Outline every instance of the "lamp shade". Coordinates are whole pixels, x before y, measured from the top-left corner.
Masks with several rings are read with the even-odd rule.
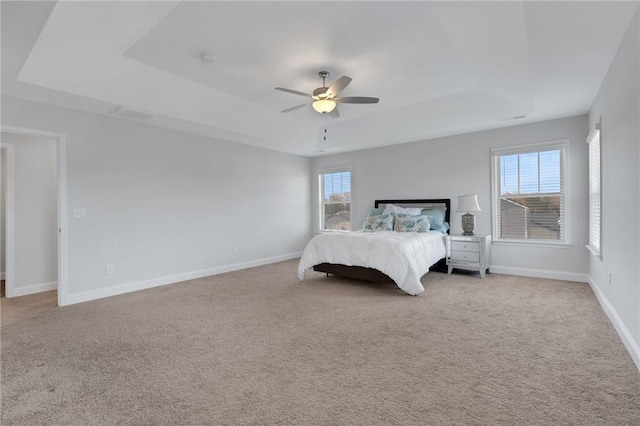
[[[458,196],[458,200],[456,212],[474,212],[481,211],[477,199],[477,193],[472,195],[468,195]]]
[[[331,100],[321,99],[321,100],[314,101],[312,105],[314,109],[315,110],[320,113],[328,113],[334,110],[336,106],[335,102]]]

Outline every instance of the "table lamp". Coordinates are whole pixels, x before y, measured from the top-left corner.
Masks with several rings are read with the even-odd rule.
[[[477,197],[477,193],[472,195],[466,195],[458,196],[458,200],[456,212],[467,212],[462,215],[462,223],[463,235],[468,236],[474,236],[475,221],[475,216],[469,212],[477,212],[481,210],[478,204]]]

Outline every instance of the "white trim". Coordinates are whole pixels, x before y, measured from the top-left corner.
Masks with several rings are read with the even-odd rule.
[[[36,284],[20,287],[14,287],[13,292],[13,297],[17,297],[39,293],[49,291],[56,290],[58,286],[57,280],[52,282]]]
[[[590,276],[588,282],[592,290],[596,296],[602,308],[608,317],[626,348],[635,364],[637,369],[640,371],[640,347],[637,342],[635,342],[631,334],[624,324],[614,308],[607,299]]]
[[[491,148],[491,155],[494,156],[497,152],[500,155],[516,154],[532,152],[538,152],[544,149],[552,149],[556,148],[559,149],[568,146],[570,141],[569,139],[558,139],[554,140],[513,145],[505,147],[495,147]]]
[[[592,255],[602,261],[602,257],[600,251],[589,245],[585,245],[585,246]]]
[[[5,204],[3,207],[5,210],[5,254],[5,271],[4,275],[5,283],[5,297],[14,297],[14,148],[13,144],[1,143],[0,148],[5,150],[6,154],[5,163],[6,185]]]
[[[575,272],[571,272],[550,270],[534,269],[499,266],[490,265],[490,272],[494,273],[540,278],[588,283],[588,278],[587,274]]]
[[[593,141],[596,136],[599,138],[600,136],[600,131],[598,126],[596,124],[596,129],[592,130],[589,134],[586,140],[586,143],[589,144]]]
[[[26,128],[1,124],[0,127],[0,132],[4,132],[22,135],[30,136],[51,138],[56,140],[57,154],[57,168],[58,216],[58,306],[64,306],[68,304],[67,298],[68,292],[68,255],[67,200],[67,181],[66,158],[66,135],[61,133],[45,131],[37,129]],[[9,278],[12,277],[12,269],[10,274],[8,261],[10,255],[7,251],[7,259],[6,267]],[[7,215],[7,241],[9,236],[9,219]],[[13,266],[13,253],[11,253],[11,269]],[[13,236],[13,224],[11,221],[11,233]],[[7,297],[10,297],[8,290],[7,291]]]
[[[505,239],[498,240],[493,240],[491,244],[499,245],[512,246],[533,247],[531,246],[550,248],[567,249],[572,247],[572,244],[563,242],[555,242],[552,240],[520,240],[515,239],[511,240]]]
[[[233,264],[200,270],[165,276],[136,282],[126,283],[110,287],[76,293],[69,294],[67,298],[67,304],[74,304],[117,295],[181,282],[185,281],[249,268],[298,258],[302,255],[302,251],[293,253],[255,260]]]

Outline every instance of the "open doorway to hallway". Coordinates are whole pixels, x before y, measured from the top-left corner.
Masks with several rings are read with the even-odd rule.
[[[2,222],[0,256],[0,263],[4,288],[3,296],[14,297],[58,289],[58,179],[57,140],[53,138],[13,133],[2,131],[1,201]]]

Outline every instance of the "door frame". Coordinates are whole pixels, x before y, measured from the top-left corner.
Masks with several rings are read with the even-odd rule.
[[[36,137],[42,137],[56,140],[57,174],[58,234],[58,306],[64,306],[68,304],[68,265],[67,192],[66,151],[66,135],[61,133],[47,131],[35,129],[1,124],[0,132]],[[2,142],[1,147],[7,149],[7,188],[5,212],[6,224],[6,274],[5,278],[6,288],[6,296],[11,298],[13,290],[13,281],[10,283],[9,278],[13,280],[14,262],[13,207],[13,181],[14,177],[13,162],[13,147]]]
[[[6,180],[4,184],[5,193],[4,196],[5,202],[2,208],[4,210],[5,222],[5,252],[0,255],[5,256],[5,268],[4,275],[6,296],[13,292],[13,269],[14,263],[13,258],[14,248],[13,225],[14,187],[14,174],[13,170],[14,162],[14,144],[2,143],[0,149],[5,154],[4,171],[4,176]]]

